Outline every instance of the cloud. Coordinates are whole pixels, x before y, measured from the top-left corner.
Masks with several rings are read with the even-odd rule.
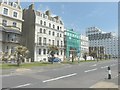
[[[50,15],[53,17],[58,16],[55,14]]]
[[[71,23],[70,25],[70,29],[71,27],[74,31],[78,32],[80,29],[81,28],[77,25],[73,23]]]
[[[64,9],[65,7],[64,3],[63,5],[62,3],[61,8]]]
[[[99,16],[103,16],[105,12],[104,11],[102,8],[98,8],[96,9],[95,9],[88,14],[87,13],[87,17],[94,17]]]
[[[62,11],[62,15],[63,14],[66,12]]]
[[[46,6],[45,10],[50,10],[49,6]]]
[[[61,6],[61,13],[64,14],[65,14],[64,10],[65,6],[63,3]]]
[[[38,11],[42,11],[43,5],[41,4],[39,4],[37,8]]]

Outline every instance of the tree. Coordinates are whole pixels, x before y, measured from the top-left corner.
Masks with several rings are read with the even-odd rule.
[[[86,51],[83,55],[83,57],[85,60],[85,62],[87,58],[87,54]]]
[[[59,51],[57,46],[51,45],[48,46],[48,51],[49,55],[51,55],[53,60],[54,57],[55,53]],[[52,59],[52,64],[53,62],[53,61]]]
[[[106,54],[104,56],[106,61],[107,58],[108,60],[108,55]]]
[[[17,66],[19,66],[21,62],[22,59],[20,58],[25,58],[29,52],[27,48],[24,46],[19,46],[15,47],[15,53],[14,54],[17,58]]]
[[[109,53],[108,58],[111,59],[111,55]]]
[[[7,63],[8,62],[8,58],[9,58],[8,52],[2,52],[1,60]]]
[[[104,55],[102,53],[100,54],[99,55],[100,60],[102,60]]]
[[[93,58],[97,58],[97,52],[94,50],[90,52],[89,55],[93,57]]]
[[[57,46],[49,45],[48,48],[48,52],[53,58],[54,56],[54,55],[57,51],[58,53],[58,47]]]

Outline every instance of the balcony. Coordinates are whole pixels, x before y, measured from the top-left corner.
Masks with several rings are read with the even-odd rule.
[[[18,40],[5,40],[1,42],[5,43],[9,43],[20,44],[20,41]]]
[[[35,46],[40,47],[46,47],[46,48],[50,46],[52,44],[46,43],[48,44],[42,43],[35,43]],[[64,49],[64,46],[58,45],[60,46],[54,45],[52,46],[56,46],[60,49]]]
[[[42,47],[47,47],[51,44],[41,43],[35,43],[35,46]]]
[[[2,24],[2,31],[6,32],[7,33],[12,33],[21,34],[20,29],[20,28],[12,26],[3,26]]]

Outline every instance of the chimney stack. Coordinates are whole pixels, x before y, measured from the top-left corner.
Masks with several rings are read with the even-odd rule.
[[[30,9],[34,10],[34,4],[32,4],[29,6],[29,10]]]

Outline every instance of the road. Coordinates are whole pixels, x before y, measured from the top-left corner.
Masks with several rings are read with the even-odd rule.
[[[72,64],[61,65],[61,67],[51,68],[44,68],[40,67],[29,69],[23,70],[23,71],[18,70],[12,74],[5,75],[1,76],[2,78],[2,88],[98,88],[96,87],[103,88],[104,88],[106,87],[101,85],[103,84],[103,85],[107,84],[106,85],[108,84],[108,87],[105,88],[108,88],[110,88],[115,86],[116,89],[118,87],[117,83],[118,85],[118,61],[116,60],[105,60],[107,61],[92,62],[88,62],[71,65]],[[109,80],[107,78],[108,73],[107,68],[109,65],[111,68],[112,74],[112,78],[113,79]],[[109,82],[110,83],[114,84],[114,86],[109,86]]]

